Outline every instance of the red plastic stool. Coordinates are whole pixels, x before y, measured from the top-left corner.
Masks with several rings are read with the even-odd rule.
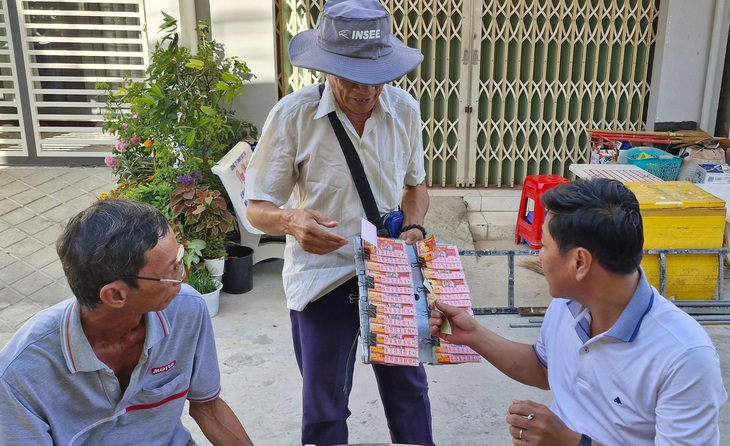
[[[515,244],[519,244],[522,238],[530,244],[530,249],[536,250],[541,248],[541,228],[544,221],[544,208],[540,199],[540,195],[551,188],[570,181],[569,179],[554,174],[528,175],[524,181],[515,232]],[[532,221],[527,221],[529,207],[532,207]]]

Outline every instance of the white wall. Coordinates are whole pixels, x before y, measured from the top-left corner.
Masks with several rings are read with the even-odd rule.
[[[179,0],[156,0],[152,1],[148,0],[145,3],[146,27],[150,52],[152,52],[155,44],[159,38],[159,28],[163,21],[162,11],[180,20],[180,15]]]
[[[648,106],[647,127],[653,130],[655,123],[693,121],[707,131],[713,132],[719,94],[718,65],[721,74],[725,43],[717,46],[724,29],[725,37],[730,19],[722,16],[716,21],[716,12],[727,10],[726,4],[727,0],[662,0],[652,78],[650,98]]]
[[[227,56],[236,56],[246,62],[256,77],[246,84],[245,92],[233,103],[240,118],[254,123],[260,131],[269,112],[278,99],[276,88],[275,38],[273,12],[273,2],[262,0],[215,0],[210,3],[213,38],[224,45]]]

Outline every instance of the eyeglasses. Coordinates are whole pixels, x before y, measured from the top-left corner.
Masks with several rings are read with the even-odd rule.
[[[125,275],[121,277],[133,278],[141,280],[146,280],[171,283],[182,284],[185,273],[185,269],[182,261],[184,254],[184,249],[183,245],[179,245],[178,250],[177,256],[175,262],[175,270],[178,271],[179,279],[157,278],[146,277],[142,276],[130,275]]]

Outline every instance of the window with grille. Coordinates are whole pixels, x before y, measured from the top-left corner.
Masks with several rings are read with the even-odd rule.
[[[102,107],[105,100],[95,88],[96,82],[105,82],[113,89],[118,89],[125,75],[135,78],[143,77],[149,59],[142,0],[80,1],[60,1],[22,1],[17,4],[24,66],[29,88],[29,106],[38,156],[90,156],[109,152],[114,138],[102,133]]]

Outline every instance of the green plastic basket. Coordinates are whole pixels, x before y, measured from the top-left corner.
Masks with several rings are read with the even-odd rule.
[[[628,150],[626,157],[628,163],[635,165],[665,181],[673,181],[677,178],[682,161],[682,159],[659,149],[653,148],[641,148],[637,147]],[[649,155],[649,158],[637,159],[643,153]]]

